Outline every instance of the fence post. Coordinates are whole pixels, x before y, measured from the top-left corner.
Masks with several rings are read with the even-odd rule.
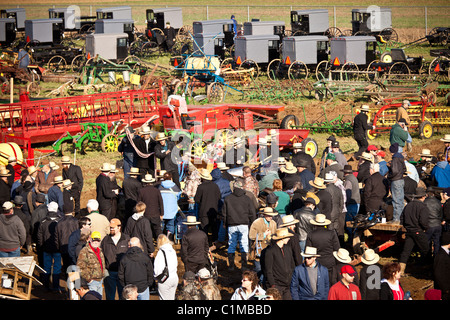
[[[427,23],[428,25],[427,16],[427,8],[425,5],[425,35],[429,34],[428,33],[428,29],[427,31],[428,28]]]
[[[206,20],[209,20],[209,7],[207,4],[206,9]]]
[[[247,22],[251,21],[250,20],[250,6],[247,6]]]
[[[334,21],[334,27],[336,28],[337,25],[336,20],[336,6],[333,6]]]

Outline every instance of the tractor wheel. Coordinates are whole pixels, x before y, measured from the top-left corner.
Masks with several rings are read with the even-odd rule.
[[[224,89],[222,84],[218,82],[215,82],[207,86],[207,98],[210,104],[211,103],[222,103],[225,97]]]
[[[118,139],[116,135],[110,134],[106,134],[103,138],[101,144],[102,151],[107,153],[116,152],[118,149]]]
[[[282,120],[280,126],[281,129],[295,129],[298,125],[299,127],[299,119],[294,115],[286,115]]]
[[[228,145],[232,144],[234,139],[234,134],[232,130],[228,129],[221,129],[216,132],[214,139],[215,144],[219,144],[223,146],[224,148]]]
[[[381,62],[386,63],[391,63],[393,62],[393,58],[392,57],[391,52],[385,52],[381,55],[380,60]]]
[[[313,139],[308,137],[302,141],[302,145],[304,146],[305,153],[310,155],[313,158],[317,155],[318,151],[318,146],[317,142]]]
[[[293,80],[302,79],[307,79],[308,75],[308,69],[306,65],[306,64],[301,61],[297,60],[290,64],[288,71],[288,75],[289,79]]]
[[[424,121],[420,124],[419,129],[419,133],[421,138],[428,139],[432,137],[434,132],[434,128],[431,122],[427,121]]]
[[[201,158],[206,151],[207,143],[204,141],[200,139],[194,139],[193,143],[192,141],[190,148],[192,157],[196,157]]]

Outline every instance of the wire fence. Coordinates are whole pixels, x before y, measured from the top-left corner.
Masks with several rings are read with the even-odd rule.
[[[351,10],[360,7],[344,5],[325,6],[285,5],[272,5],[262,6],[254,5],[230,6],[213,4],[215,5],[177,5],[183,9],[183,25],[192,25],[193,21],[229,18],[234,14],[239,24],[256,18],[262,21],[285,21],[286,29],[290,29],[290,11],[295,10],[318,9],[327,9],[329,13],[329,19],[330,27],[336,27],[340,29],[351,29]],[[392,13],[392,27],[396,30],[399,35],[400,40],[412,40],[423,37],[428,34],[434,27],[448,27],[449,22],[450,6],[390,6]],[[67,7],[67,4],[63,5],[24,4],[19,6],[26,9],[27,19],[33,19],[48,18],[48,8],[60,8]],[[146,9],[169,7],[164,5],[154,5],[130,4],[135,25],[139,29],[145,28],[146,13]],[[79,5],[82,15],[95,16],[97,9],[110,7],[110,5],[100,4],[91,5]]]

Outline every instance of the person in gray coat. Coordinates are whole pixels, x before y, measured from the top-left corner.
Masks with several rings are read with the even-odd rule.
[[[26,238],[26,230],[24,225],[21,219],[13,213],[14,208],[12,202],[7,201],[2,204],[2,213],[0,216],[0,258],[5,257],[20,257],[20,248],[25,244]]]

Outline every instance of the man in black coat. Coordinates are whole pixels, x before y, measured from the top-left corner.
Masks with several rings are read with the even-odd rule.
[[[234,263],[235,253],[238,242],[241,253],[242,263],[243,267],[246,267],[247,261],[247,255],[249,251],[248,240],[248,235],[249,227],[256,218],[256,211],[250,199],[243,188],[242,180],[234,181],[232,194],[225,197],[221,213],[222,215],[223,226],[227,228],[229,241],[228,251],[229,269],[234,270]]]
[[[141,132],[142,136],[136,135],[133,141],[138,152],[136,154],[136,160],[135,165],[139,168],[141,172],[141,177],[148,173],[149,174],[154,175],[155,166],[154,149],[157,143],[151,139],[151,134],[150,128],[144,127]]]
[[[81,167],[71,163],[69,156],[63,156],[61,161],[62,165],[62,175],[64,180],[68,179],[73,183],[71,188],[71,192],[74,199],[74,206],[75,204],[74,210],[76,214],[80,213],[80,200],[82,189],[83,189],[84,181],[82,172]]]
[[[138,300],[149,300],[149,288],[154,284],[154,277],[153,275],[154,271],[152,262],[149,256],[143,252],[141,244],[139,239],[135,237],[132,237],[129,242],[130,247],[120,261],[118,271],[118,278],[122,287],[124,287],[129,284],[135,284],[138,288]]]
[[[422,264],[429,258],[428,256],[430,248],[426,232],[428,228],[428,221],[430,213],[424,201],[427,195],[425,188],[418,187],[414,196],[414,199],[406,205],[400,217],[401,225],[406,229],[404,246],[399,258],[402,275],[405,272],[406,264],[415,245],[417,245],[422,257]]]
[[[2,204],[7,201],[10,201],[11,197],[11,187],[8,183],[8,178],[11,175],[7,170],[3,169],[4,170],[0,170],[0,204]]]
[[[323,214],[329,219],[331,218],[332,205],[332,201],[331,194],[326,190],[326,186],[324,182],[324,179],[317,177],[313,180],[315,181],[310,181],[310,185],[314,188],[314,191],[313,191],[320,201],[317,205],[316,208],[319,212]]]
[[[313,159],[310,155],[305,152],[305,147],[302,142],[298,143],[294,143],[293,146],[293,153],[292,158],[291,160],[295,167],[299,167],[301,162],[302,163],[306,164],[306,169],[307,169],[315,175],[316,171],[316,167],[315,163]]]
[[[125,132],[127,135],[123,138],[118,146],[118,152],[122,153],[123,159],[123,164],[124,178],[127,178],[129,176],[128,173],[132,167],[136,167],[137,157],[136,151],[130,141],[134,141],[134,136],[135,130],[131,126],[125,127]]]
[[[99,205],[99,212],[105,216],[110,220],[111,218],[112,204],[113,198],[115,198],[118,192],[117,193],[112,189],[111,185],[111,181],[108,175],[111,169],[110,164],[104,163],[100,169],[101,173],[96,179],[96,199]]]
[[[355,116],[353,123],[353,128],[354,138],[356,141],[359,148],[357,152],[352,156],[357,160],[362,153],[366,150],[368,146],[367,135],[367,130],[373,129],[373,126],[368,123],[368,118],[369,106],[364,104],[361,108],[360,113]]]
[[[433,248],[433,253],[434,257],[437,254],[440,247],[440,240],[442,232],[443,212],[443,207],[441,201],[437,198],[433,187],[428,187],[427,192],[428,196],[424,201],[430,212],[428,223],[428,228],[426,232],[429,241]]]
[[[142,183],[138,178],[140,175],[139,168],[131,167],[129,172],[125,172],[125,177],[122,186],[125,202],[125,223],[132,214],[133,214],[133,210],[138,201],[139,197],[139,193],[142,187],[143,187]]]
[[[266,284],[267,288],[276,288],[279,290],[283,300],[291,300],[290,287],[291,280],[294,268],[293,256],[291,247],[286,245],[292,235],[287,228],[279,228],[273,236],[270,245],[262,251],[261,262],[262,269],[266,278]]]
[[[178,146],[172,141],[168,141],[169,137],[165,137],[164,133],[158,133],[155,139],[157,143],[154,148],[155,156],[156,158],[160,159],[161,169],[166,171],[172,174],[172,179],[175,184],[181,189],[179,178],[178,164],[174,160],[177,155],[173,155],[174,152],[180,150],[174,149]]]
[[[327,173],[324,180],[326,184],[326,191],[330,192],[332,204],[332,209],[330,214],[331,222],[329,229],[337,232],[341,245],[343,245],[344,241],[345,216],[344,209],[344,204],[345,206],[342,190],[334,184],[338,178],[330,173]]]
[[[210,228],[212,230],[213,234],[217,234],[217,228],[218,211],[219,203],[221,199],[221,194],[220,189],[217,184],[213,181],[211,175],[207,169],[200,169],[199,172],[201,180],[201,183],[198,187],[196,193],[194,197],[194,201],[198,204],[198,219],[200,223],[200,229],[204,231],[207,235]],[[211,241],[215,241],[217,239],[211,239]]]
[[[367,179],[363,189],[362,196],[363,200],[360,212],[364,214],[371,212],[374,212],[384,207],[384,198],[388,195],[389,189],[387,179],[382,176],[379,172],[379,164],[371,164],[370,169],[370,177]]]
[[[146,206],[144,215],[150,222],[151,227],[154,239],[156,240],[158,236],[162,233],[161,222],[162,218],[164,215],[164,210],[163,201],[160,190],[153,185],[153,183],[155,180],[151,175],[147,174],[142,180],[143,186],[139,192],[138,198],[138,202],[143,202]],[[129,218],[126,224],[128,224]]]
[[[187,230],[183,235],[181,241],[180,257],[184,264],[185,268],[185,272],[190,271],[194,272],[195,274],[201,269],[207,265],[208,261],[209,246],[208,242],[208,238],[206,233],[198,229],[197,225],[200,225],[200,222],[196,220],[196,217],[191,215],[192,216],[187,216],[186,221],[183,221],[183,224],[187,226]]]
[[[445,232],[442,236],[441,241],[441,245],[435,257],[434,262],[433,268],[434,278],[434,288],[442,291],[442,300],[449,301],[450,299],[450,278],[448,274],[450,267],[450,232]]]
[[[338,250],[340,247],[339,239],[335,230],[331,230],[325,227],[331,224],[331,221],[325,217],[326,216],[320,213],[315,216],[315,219],[310,221],[316,228],[308,235],[306,242],[306,246],[314,247],[317,248],[317,254],[321,256],[317,258],[318,262],[327,268],[329,272],[329,279],[333,279],[333,269],[336,263],[336,261],[333,255],[333,252]]]

